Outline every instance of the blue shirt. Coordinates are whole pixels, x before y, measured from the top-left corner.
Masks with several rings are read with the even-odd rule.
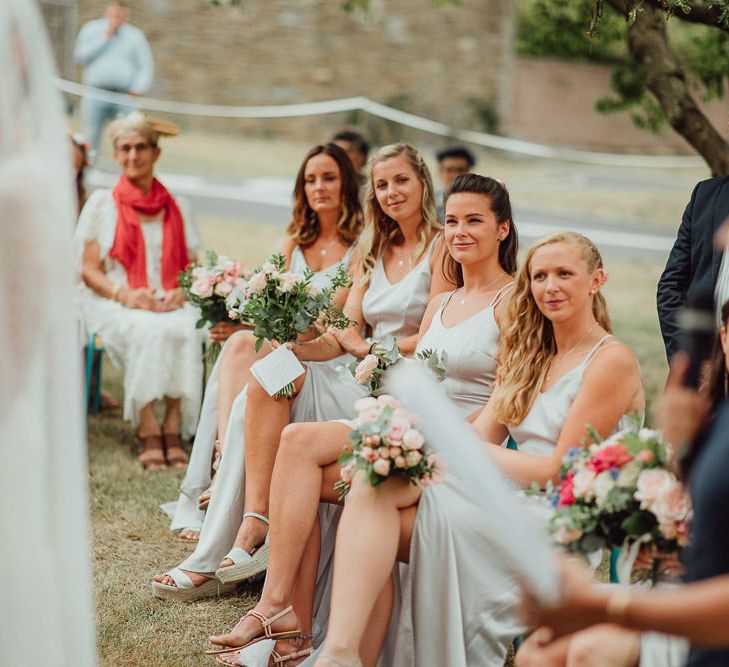
[[[108,21],[102,18],[88,22],[80,30],[75,46],[74,55],[77,62],[85,67],[83,82],[88,85],[123,92],[130,92],[141,94],[147,91],[151,85],[154,73],[154,63],[150,47],[142,31],[124,22],[110,39],[107,34]]]
[[[729,401],[721,407],[708,436],[697,455],[690,477],[690,490],[694,514],[691,530],[691,543],[688,552],[686,581],[691,582],[704,580],[729,573]],[[708,648],[692,646],[687,667],[726,667],[729,663],[729,648]],[[729,634],[729,618],[726,629]]]

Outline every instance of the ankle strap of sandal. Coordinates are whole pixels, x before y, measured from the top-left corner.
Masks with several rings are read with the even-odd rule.
[[[268,526],[269,525],[269,521],[267,517],[258,513],[252,512],[245,512],[243,515],[243,519],[247,518],[245,517],[250,517],[258,519],[264,523]]]

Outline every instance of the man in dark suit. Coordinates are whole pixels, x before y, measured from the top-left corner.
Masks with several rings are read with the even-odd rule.
[[[677,313],[685,304],[689,295],[704,288],[715,289],[722,260],[722,251],[716,248],[713,242],[714,234],[729,215],[729,175],[709,179],[698,183],[684,212],[681,224],[678,230],[677,237],[658,285],[657,300],[659,320],[667,356],[669,360],[678,349],[678,330]]]

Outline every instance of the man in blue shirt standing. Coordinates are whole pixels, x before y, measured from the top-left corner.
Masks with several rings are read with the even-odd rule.
[[[91,21],[83,25],[77,38],[74,54],[77,62],[84,67],[83,82],[88,85],[114,92],[136,95],[144,94],[151,85],[154,72],[154,63],[150,47],[142,31],[127,23],[128,11],[126,3],[115,1],[107,7],[103,18]],[[94,149],[98,149],[102,131],[107,121],[129,111],[128,106],[84,97],[81,107],[82,126]]]

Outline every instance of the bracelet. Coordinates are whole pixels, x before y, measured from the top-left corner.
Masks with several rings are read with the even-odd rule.
[[[605,606],[606,620],[611,623],[622,625],[624,621],[627,610],[631,600],[631,592],[628,587],[622,587],[610,595]]]
[[[111,298],[113,301],[117,301],[119,292],[121,289],[122,285],[118,283],[116,284],[115,284],[111,294]]]

